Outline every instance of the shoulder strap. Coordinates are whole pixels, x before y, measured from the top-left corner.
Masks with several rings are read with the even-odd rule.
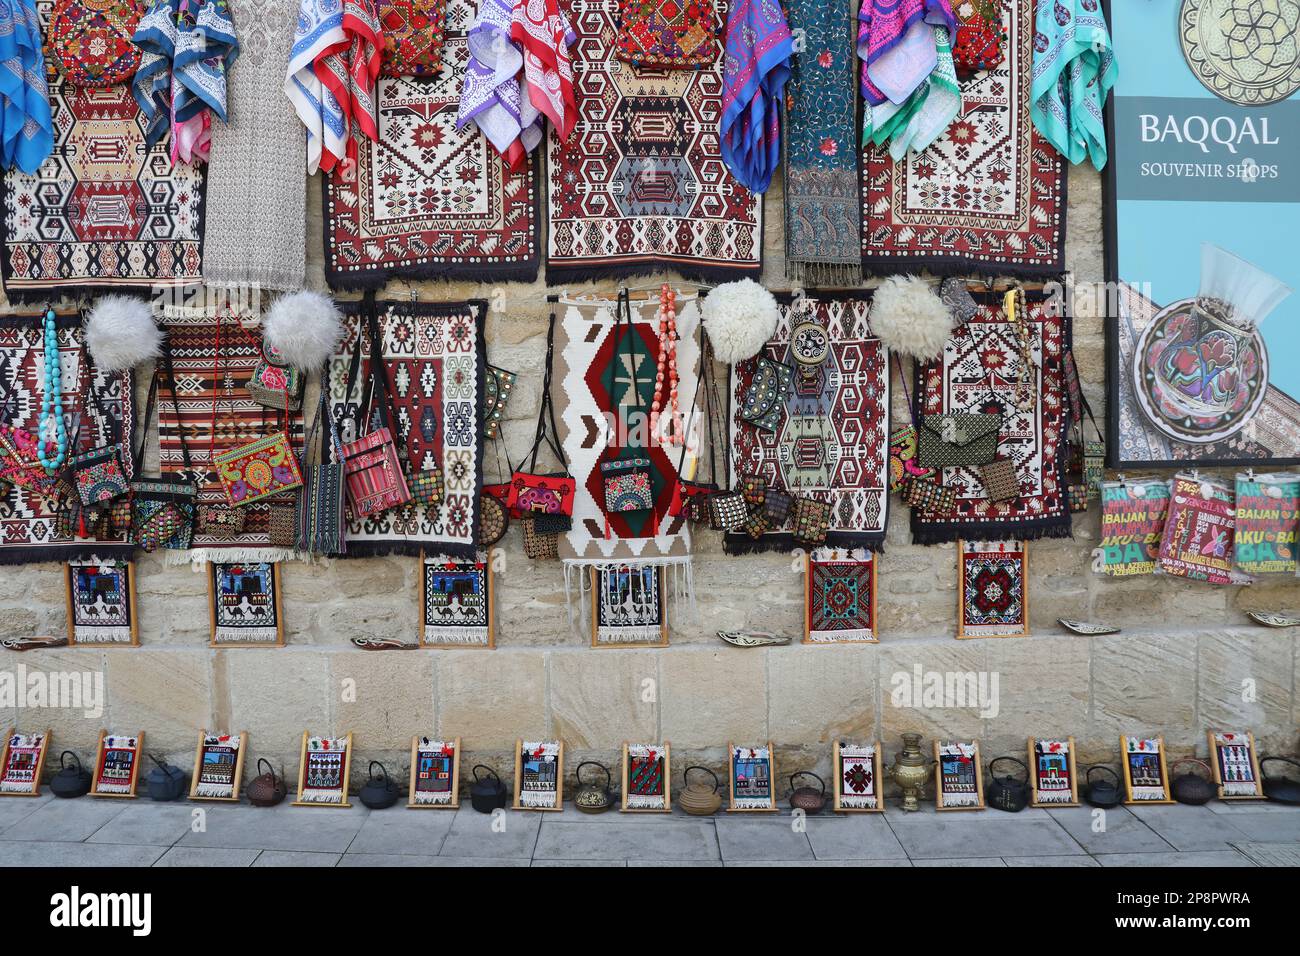
[[[552,311],[549,322],[547,337],[547,350],[543,389],[534,441],[530,453],[530,462],[527,470],[531,472],[536,468],[537,455],[544,439],[555,454],[564,470],[568,470],[567,459],[559,442],[553,404],[551,398],[554,350],[554,335],[556,323],[556,313]],[[548,419],[550,424],[550,433],[548,434],[547,425]]]
[[[132,477],[138,479],[141,475],[146,441],[149,425],[154,413],[159,385],[160,373],[160,365],[155,362],[150,382],[144,416],[141,422],[140,439],[139,448],[134,452]]]
[[[166,375],[167,385],[177,422],[177,429],[182,451],[182,457],[186,473],[190,477],[194,477],[194,472],[186,438],[184,424],[180,415],[176,391],[176,382],[174,374],[172,353],[169,334],[163,338],[163,359]]]

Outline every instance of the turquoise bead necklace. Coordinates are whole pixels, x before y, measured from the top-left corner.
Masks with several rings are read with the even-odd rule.
[[[37,449],[38,460],[49,476],[57,473],[67,459],[68,439],[63,413],[61,382],[62,372],[60,363],[55,311],[47,307],[44,320],[44,387],[42,393]],[[47,451],[52,444],[56,453],[51,457]]]

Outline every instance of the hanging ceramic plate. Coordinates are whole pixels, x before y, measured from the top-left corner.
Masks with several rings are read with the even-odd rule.
[[[1253,621],[1264,626],[1274,628],[1287,628],[1300,626],[1300,618],[1286,616],[1270,612],[1256,611],[1248,611],[1247,616]]]
[[[1188,67],[1205,88],[1226,101],[1246,106],[1260,106],[1284,100],[1300,88],[1300,58],[1297,54],[1296,36],[1300,31],[1300,5],[1291,0],[1183,0],[1179,21],[1180,41]]]
[[[1115,626],[1068,619],[1058,619],[1059,624],[1075,634],[1086,636],[1095,636],[1110,635],[1120,633],[1121,629]]]
[[[1265,397],[1269,378],[1267,349],[1257,329],[1236,329],[1230,332],[1218,326],[1200,332],[1193,328],[1192,307],[1194,299],[1183,299],[1160,310],[1142,332],[1136,345],[1131,371],[1134,393],[1144,414],[1160,432],[1176,440],[1191,443],[1217,442],[1241,430],[1257,412]],[[1156,374],[1163,367],[1179,384],[1169,385],[1170,375]]]

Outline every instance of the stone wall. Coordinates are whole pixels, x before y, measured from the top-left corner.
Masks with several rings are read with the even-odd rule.
[[[1254,628],[1242,614],[1247,607],[1300,611],[1296,581],[1223,589],[1150,577],[1124,581],[1101,580],[1088,566],[1099,533],[1096,512],[1076,518],[1074,539],[1031,544],[1031,639],[955,641],[955,547],[910,545],[905,511],[897,502],[880,573],[881,644],[874,646],[787,647],[744,651],[721,645],[714,631],[749,625],[796,635],[802,628],[801,569],[785,554],[724,558],[719,537],[706,531],[695,536],[698,620],[674,622],[667,650],[591,650],[588,635],[568,629],[560,566],[526,560],[517,530],[504,543],[506,568],[497,585],[497,650],[376,653],[353,650],[348,638],[381,633],[414,641],[419,620],[417,559],[393,558],[293,563],[284,572],[287,648],[208,650],[205,576],[140,554],[137,566],[142,648],[5,654],[0,670],[98,671],[104,675],[107,705],[103,715],[0,708],[0,726],[54,727],[56,748],[90,753],[101,725],[123,733],[145,729],[150,750],[167,752],[189,769],[199,728],[248,729],[252,752],[294,775],[300,733],[355,732],[358,777],[371,757],[405,773],[411,734],[461,736],[468,763],[484,760],[506,771],[515,737],[563,737],[573,766],[586,755],[613,762],[623,740],[669,740],[680,771],[689,756],[720,767],[727,741],[776,743],[779,770],[828,766],[831,742],[838,736],[883,738],[891,754],[902,731],[982,740],[985,756],[1023,752],[1026,735],[1074,735],[1084,762],[1112,757],[1121,733],[1163,733],[1173,753],[1204,750],[1207,727],[1251,728],[1267,751],[1296,750],[1300,669],[1294,632]],[[512,449],[528,444],[538,404],[548,311],[543,281],[530,285],[418,284],[423,300],[484,296],[494,304],[487,323],[490,359],[521,374],[505,431]],[[65,602],[60,566],[0,567],[0,636],[64,633]],[[975,708],[895,707],[890,697],[894,676],[924,670],[997,675],[999,711],[982,716]],[[1089,167],[1071,173],[1067,262],[1078,284],[1102,281],[1101,179]],[[1105,407],[1103,325],[1086,294],[1076,304],[1074,342],[1085,390],[1098,413]],[[784,289],[780,181],[769,192],[765,283]],[[309,285],[323,289],[319,184],[309,186]],[[1108,621],[1125,628],[1119,636],[1089,639],[1061,634],[1058,616]],[[404,297],[411,287],[395,283],[386,293]]]

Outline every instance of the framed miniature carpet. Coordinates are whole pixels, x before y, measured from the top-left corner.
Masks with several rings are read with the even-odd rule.
[[[599,0],[588,3],[564,3],[576,34],[574,91],[577,103],[577,123],[568,141],[561,142],[552,130],[548,139],[548,199],[547,280],[553,284],[672,270],[686,278],[712,282],[758,275],[762,266],[763,201],[734,180],[720,159],[718,125],[722,113],[723,57],[703,69],[640,70],[618,59],[614,51],[622,11],[619,0]],[[714,34],[721,35],[726,6],[716,5]]]
[[[850,643],[878,643],[876,604],[877,568],[875,554],[865,549],[836,549],[818,548],[805,556],[805,623],[804,644]]]
[[[328,806],[350,808],[347,796],[352,750],[352,733],[336,738],[312,736],[304,730],[301,743],[297,797],[291,804],[295,806]]]
[[[1121,735],[1120,744],[1123,766],[1123,776],[1126,796],[1125,803],[1132,805],[1171,804],[1175,802],[1170,796],[1165,749],[1162,736],[1151,738]]]
[[[140,768],[140,761],[144,745],[144,731],[134,736],[110,734],[101,729],[96,755],[90,795],[96,797],[135,798]]]
[[[50,732],[18,733],[15,728],[10,728],[0,747],[0,796],[39,796],[41,779],[49,748]]]
[[[515,778],[514,809],[525,810],[561,811],[563,807],[563,763],[564,745],[562,741],[532,742],[520,739],[516,741],[515,756]]]
[[[662,744],[624,743],[622,750],[621,812],[671,812],[671,777],[670,744],[666,741]]]
[[[857,744],[845,741],[835,741],[833,758],[834,794],[834,808],[835,812],[848,811],[881,812],[885,809],[882,787],[883,780],[880,742]]]
[[[958,544],[958,638],[1010,637],[1029,636],[1027,569],[1027,542],[968,542],[962,539]]]
[[[245,647],[284,646],[284,625],[281,592],[281,569],[277,563],[257,562],[235,563],[211,562],[207,570],[209,578],[210,647]]]
[[[410,761],[411,765],[408,799],[408,808],[438,808],[455,809],[459,807],[460,737],[453,740],[442,740],[413,736]]]
[[[1001,292],[977,292],[978,313],[949,339],[939,360],[916,364],[916,392],[921,418],[956,413],[997,415],[1000,421],[996,455],[1013,463],[1018,495],[1010,500],[992,501],[978,466],[962,465],[940,468],[941,484],[955,493],[955,504],[950,510],[934,511],[915,506],[910,513],[913,542],[923,544],[955,541],[959,538],[1028,539],[1071,536],[1066,470],[1068,457],[1063,362],[1071,343],[1071,320],[1039,291],[1026,290],[1024,323],[1008,321]]]
[[[175,404],[167,381],[160,386],[158,401],[160,461],[163,474],[181,472],[185,466],[181,430],[194,468],[199,474],[199,506],[228,504],[214,459],[219,454],[284,429],[285,414],[257,403],[246,386],[262,356],[259,331],[235,324],[241,318],[206,306],[169,306],[164,312],[176,381]],[[191,563],[197,569],[207,562],[276,562],[297,558],[295,549],[272,544],[271,529],[273,509],[293,500],[287,495],[241,506],[245,519],[242,531],[213,533],[195,526],[192,549],[163,551],[167,564]],[[300,455],[305,437],[302,410],[287,412],[289,444]]]
[[[493,551],[479,552],[472,560],[425,557],[422,561],[422,611],[420,641],[421,647],[494,648],[494,616]]]
[[[668,647],[668,627],[660,569],[654,565],[632,564],[611,564],[589,567],[589,583],[592,593],[591,647]]]
[[[121,291],[149,294],[152,289],[187,285],[202,282],[203,224],[207,166],[171,163],[168,140],[146,147],[143,120],[128,83],[86,89],[72,85],[54,68],[55,56],[47,56],[46,65],[55,140],[52,153],[36,174],[29,176],[12,167],[0,176],[0,203],[4,217],[0,264],[6,296],[12,302],[56,300],[62,295],[76,298],[90,291]],[[42,21],[47,23],[52,2],[38,0]]]
[[[425,552],[472,560],[477,552],[482,463],[486,354],[484,334],[486,303],[481,300],[435,303],[379,301],[377,305],[382,339],[380,346],[396,417],[394,432],[406,437],[407,457],[415,471],[442,469],[445,493],[437,506],[413,502],[363,519],[347,511],[347,558],[397,554],[417,556]],[[345,441],[357,418],[362,387],[348,388],[347,377],[358,334],[362,335],[361,381],[370,375],[369,334],[360,332],[362,303],[346,304],[349,331],[329,365],[329,409],[344,432]],[[365,414],[374,415],[373,405]]]
[[[728,743],[729,761],[729,812],[775,812],[774,780],[775,772],[772,746],[769,741],[765,746],[738,746]]]
[[[1066,219],[1066,180],[1064,159],[1037,131],[1030,118],[1030,91],[1034,56],[1035,4],[1024,0],[996,0],[1007,35],[1005,60],[962,81],[963,110],[932,145],[895,163],[886,147],[865,146],[862,164],[862,261],[867,276],[924,270],[941,274],[991,274],[1001,276],[1045,276],[1063,272]]]
[[[456,130],[462,82],[470,54],[465,33],[476,18],[477,0],[447,0],[442,71],[433,77],[381,76],[375,89],[379,139],[361,141],[355,178],[323,175],[326,277],[332,289],[379,288],[392,279],[454,279],[489,282],[534,281],[540,264],[540,156],[528,155],[523,171],[511,175],[499,154],[473,123]]]
[[[1264,799],[1257,750],[1252,732],[1222,731],[1207,731],[1214,780],[1220,800],[1241,800]]]
[[[242,783],[242,774],[247,748],[248,736],[246,732],[235,735],[200,731],[189,797],[193,800],[238,801]]]
[[[825,547],[877,549],[883,544],[888,517],[890,376],[887,350],[872,333],[869,320],[870,300],[866,293],[816,293],[798,298],[778,293],[780,316],[776,330],[756,359],[735,364],[731,372],[729,433],[732,478],[763,477],[768,488],[814,498],[832,507]],[[746,409],[761,359],[791,369],[791,384],[756,425]],[[728,533],[723,540],[728,554],[791,550],[798,542],[783,523],[755,537],[743,532]]]
[[[85,350],[80,313],[55,315],[61,387],[72,455],[121,441],[128,446],[134,433],[136,414],[132,372],[101,373],[90,361]],[[36,490],[0,483],[0,565],[50,561],[89,560],[129,560],[135,545],[124,539],[75,538],[59,531],[57,502]],[[38,435],[45,369],[44,315],[11,315],[0,317],[0,404],[2,421],[33,436]],[[121,463],[130,478],[131,455],[121,454]]]
[[[139,646],[134,562],[125,560],[89,561],[75,560],[65,564],[68,645]]]
[[[978,810],[984,808],[981,756],[978,741],[963,742],[955,741],[942,742],[934,740],[935,779],[935,801],[937,810]]]
[[[1051,740],[1030,738],[1028,742],[1028,757],[1030,769],[1031,805],[1053,807],[1078,805],[1078,783],[1076,773],[1075,745],[1073,737],[1059,740]]]

